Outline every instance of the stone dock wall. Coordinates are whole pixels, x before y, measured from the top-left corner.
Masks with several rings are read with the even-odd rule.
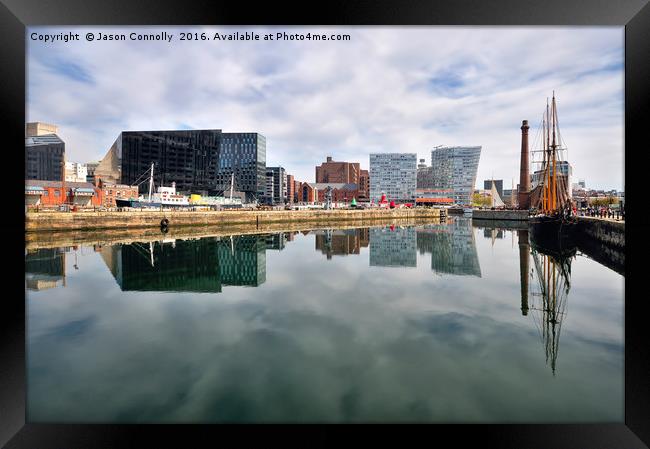
[[[527,210],[486,210],[476,209],[472,211],[472,218],[480,220],[500,220],[505,221],[512,220],[523,221],[527,221],[529,214]]]
[[[625,223],[608,220],[592,217],[578,217],[578,223],[576,237],[578,249],[587,256],[612,269],[620,274],[625,275]]]
[[[368,221],[306,222],[267,223],[258,226],[254,223],[225,226],[183,226],[171,227],[163,232],[160,228],[154,227],[139,228],[87,230],[82,232],[55,231],[49,232],[30,232],[25,234],[25,248],[29,250],[44,248],[99,245],[128,244],[135,242],[153,242],[165,239],[194,239],[210,237],[225,237],[233,235],[259,235],[283,232],[297,232],[308,233],[314,231],[326,229],[354,229],[372,226],[413,226],[436,223],[440,223],[441,219],[421,217],[423,218],[398,218]]]
[[[222,211],[133,211],[111,212],[27,212],[25,219],[25,233],[48,231],[82,231],[104,229],[121,229],[160,228],[162,219],[167,219],[169,228],[192,226],[211,226],[234,227],[241,225],[252,225],[258,227],[273,223],[312,223],[335,224],[349,222],[360,224],[380,220],[403,219],[420,219],[424,218],[439,219],[443,211],[433,208],[416,209],[309,210],[297,211],[238,211],[234,210]]]
[[[605,220],[593,217],[578,217],[578,235],[585,236],[612,247],[623,249],[625,248],[625,223],[611,220]]]

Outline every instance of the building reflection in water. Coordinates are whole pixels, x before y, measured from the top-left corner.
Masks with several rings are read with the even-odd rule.
[[[369,257],[369,265],[383,267],[416,267],[417,263],[416,230],[414,227],[401,227],[392,225],[388,227],[370,228]]]
[[[286,232],[284,233],[270,234],[264,237],[264,240],[266,245],[266,249],[272,250],[276,250],[280,251],[284,249],[287,241],[292,240],[289,236],[293,233]]]
[[[258,286],[266,282],[266,250],[284,250],[287,243],[293,241],[296,231],[262,235],[248,235],[191,239],[164,239],[157,241],[104,246],[96,245],[94,249],[99,253],[121,289],[126,291],[221,292],[223,286]],[[438,225],[428,225],[420,228],[396,226],[339,230],[330,229],[313,231],[316,250],[324,254],[330,259],[334,256],[360,254],[360,248],[369,247],[369,265],[384,267],[416,267],[418,248],[421,254],[431,253],[431,269],[439,273],[481,276],[480,268],[470,221],[457,219]],[[26,284],[28,289],[42,289],[65,285],[65,249],[53,248],[26,252]]]
[[[446,224],[426,225],[417,231],[417,247],[421,254],[431,253],[431,269],[437,273],[460,275],[467,275],[481,277],[481,273],[471,220],[458,218],[448,220]]]
[[[65,248],[45,248],[27,251],[25,252],[25,271],[26,289],[37,291],[61,286],[65,286]]]
[[[156,291],[221,292],[222,286],[232,285],[243,286],[258,286],[266,281],[266,259],[265,252],[267,248],[266,236],[235,236],[220,238],[206,238],[190,240],[164,240],[160,242],[121,244],[113,245],[102,248],[101,255],[120,287],[124,291]]]
[[[504,237],[504,231],[503,229],[491,228],[486,227],[483,231],[485,239],[486,238],[492,239],[493,244],[496,239],[503,239]]]
[[[218,256],[218,265],[219,277],[222,285],[250,286],[257,287],[266,281],[266,250],[268,246],[264,236],[248,235],[246,236],[231,236],[217,240]],[[284,239],[278,239],[278,244],[277,249],[281,249],[279,245],[284,242]]]
[[[322,252],[329,259],[336,255],[360,254],[360,248],[369,246],[369,265],[380,267],[416,267],[418,249],[420,254],[431,253],[431,269],[436,272],[447,274],[481,276],[480,266],[471,223],[469,219],[451,219],[447,223],[428,225],[421,227],[406,227],[393,225],[382,227],[340,230],[331,229],[314,231],[315,237],[315,249]]]
[[[369,228],[362,228],[360,229],[350,229],[336,230],[330,229],[314,231],[315,237],[315,249],[326,255],[328,260],[334,255],[341,256],[341,255],[360,254],[360,247],[368,247],[369,243],[369,236],[370,232]]]

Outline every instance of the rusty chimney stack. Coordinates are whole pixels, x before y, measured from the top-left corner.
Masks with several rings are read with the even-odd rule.
[[[529,159],[528,140],[528,132],[529,128],[527,120],[523,120],[521,128],[522,133],[521,144],[520,178],[518,197],[518,209],[529,209],[530,205],[529,203],[530,187]]]

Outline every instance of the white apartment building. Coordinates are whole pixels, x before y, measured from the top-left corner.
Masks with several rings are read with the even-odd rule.
[[[376,202],[380,200],[382,193],[386,195],[387,200],[392,201],[404,202],[415,201],[416,195],[417,165],[417,153],[370,153],[369,158],[370,199]]]
[[[87,182],[87,168],[85,164],[78,163],[74,162],[70,162],[66,161],[65,166],[65,182]]]

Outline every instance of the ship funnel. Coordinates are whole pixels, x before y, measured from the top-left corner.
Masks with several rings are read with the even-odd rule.
[[[528,138],[529,125],[527,120],[523,120],[521,128],[522,133],[521,142],[520,176],[520,179],[518,195],[518,209],[529,209],[530,205],[530,184],[529,161]]]

